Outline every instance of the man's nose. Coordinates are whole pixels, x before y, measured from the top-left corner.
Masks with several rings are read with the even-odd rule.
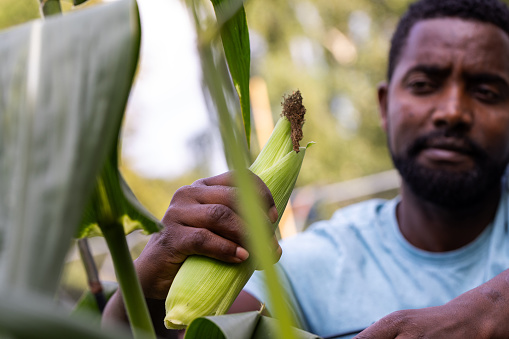
[[[465,90],[458,84],[452,84],[447,86],[443,89],[442,94],[436,103],[436,108],[433,115],[433,122],[436,127],[445,128],[468,129],[472,123],[473,118],[468,96]]]

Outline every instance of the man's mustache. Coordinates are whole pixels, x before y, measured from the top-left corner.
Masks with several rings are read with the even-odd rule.
[[[477,159],[483,159],[488,157],[488,155],[480,145],[468,137],[463,134],[465,133],[445,130],[437,130],[422,136],[420,136],[409,146],[407,153],[409,157],[415,157],[422,151],[428,148],[436,148],[455,151],[460,153],[467,154]]]

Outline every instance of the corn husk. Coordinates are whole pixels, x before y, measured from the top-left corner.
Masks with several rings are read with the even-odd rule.
[[[165,303],[167,313],[164,322],[167,329],[183,329],[195,318],[212,315],[220,315],[226,313],[255,270],[252,260],[248,260],[240,264],[232,264],[202,256],[191,256],[186,259],[175,278],[172,284]],[[302,98],[299,91],[285,99],[283,115],[278,121],[271,136],[255,161],[249,169],[263,180],[271,192],[274,199],[279,218],[274,225],[275,230],[283,213],[295,185],[307,147],[299,147],[298,142],[302,137],[301,129],[304,119],[305,109],[302,105]]]

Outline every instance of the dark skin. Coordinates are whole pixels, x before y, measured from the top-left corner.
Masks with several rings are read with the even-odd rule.
[[[422,20],[412,28],[390,83],[380,85],[378,93],[383,128],[387,133],[391,152],[401,155],[416,137],[441,128],[459,128],[495,159],[508,162],[509,156],[509,36],[494,25],[451,18]],[[238,262],[246,259],[242,222],[235,207],[235,191],[230,173],[217,176],[178,190],[162,222],[167,226],[160,234],[154,235],[135,264],[147,298],[158,299],[163,303],[174,276],[187,255],[202,254],[230,262]],[[381,319],[357,336],[359,338],[509,338],[509,269],[486,283],[452,300],[445,305],[421,309],[397,311]],[[465,208],[446,208],[423,199],[402,181],[401,201],[397,209],[397,219],[402,233],[411,244],[426,251],[441,252],[457,249],[473,241],[494,218],[500,197],[500,187],[494,187],[476,205]],[[451,173],[467,171],[473,167],[473,160],[456,140],[445,140],[441,143],[427,148],[418,153],[417,162],[431,169],[445,169]],[[260,302],[246,292],[241,292],[230,311],[239,312],[259,309]],[[123,319],[124,314],[120,296],[116,294],[107,306],[104,319]],[[267,206],[267,215],[273,221],[276,217],[271,196],[264,184],[259,181],[260,193]],[[210,204],[220,204],[222,213],[211,213]]]

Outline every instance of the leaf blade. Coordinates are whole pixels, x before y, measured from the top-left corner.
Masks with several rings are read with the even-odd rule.
[[[221,0],[212,0],[212,2],[220,28],[220,33],[226,58],[232,79],[238,95],[240,102],[243,123],[248,147],[250,146],[250,136],[251,132],[250,117],[250,97],[249,90],[250,68],[250,42],[245,10],[241,1]]]
[[[115,144],[137,62],[140,36],[140,30],[136,3],[132,0],[124,0],[61,16],[55,16],[42,21],[35,21],[0,33],[0,93],[11,94],[0,96],[0,117],[1,125],[0,166],[2,170],[0,180],[0,226],[2,242],[0,249],[0,286],[37,291],[54,296],[70,240],[75,233],[96,176],[111,144]],[[40,27],[40,37],[35,33]]]

